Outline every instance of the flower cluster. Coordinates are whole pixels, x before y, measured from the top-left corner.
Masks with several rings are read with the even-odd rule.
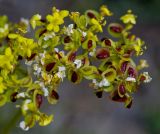
[[[151,78],[147,72],[140,72],[143,68],[148,67],[146,60],[141,60],[137,65],[133,60],[133,56],[136,57],[142,55],[145,48],[144,43],[141,39],[130,32],[130,31],[136,23],[136,17],[130,10],[123,16],[120,19],[123,23],[114,23],[107,24],[106,19],[113,14],[106,6],[102,6],[99,12],[92,10],[87,10],[83,15],[78,12],[70,12],[66,10],[59,10],[54,7],[51,14],[44,17],[38,14],[35,15],[29,20],[23,18],[19,23],[15,24],[9,23],[6,16],[1,16],[0,19],[0,69],[0,106],[4,105],[8,102],[13,102],[17,108],[21,108],[24,117],[24,121],[20,122],[20,127],[24,130],[31,128],[38,122],[40,126],[48,125],[53,119],[53,115],[47,115],[41,112],[41,110],[44,100],[47,99],[50,104],[56,104],[59,99],[58,88],[59,84],[66,78],[74,84],[80,83],[84,79],[89,80],[95,94],[100,99],[105,92],[109,94],[111,100],[124,103],[126,108],[130,108],[133,100],[132,95],[137,90],[139,85],[143,82],[146,83],[151,81]],[[31,32],[31,29],[35,34],[35,38],[28,38],[27,33]],[[99,35],[107,25],[108,34]],[[70,19],[71,24],[65,26],[64,19]]]

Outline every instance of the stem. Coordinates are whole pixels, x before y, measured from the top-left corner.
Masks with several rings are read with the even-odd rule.
[[[17,121],[17,119],[18,121],[21,116],[21,112],[19,109],[14,116],[6,125],[2,131],[3,134],[9,134],[13,128],[14,127],[15,127]]]

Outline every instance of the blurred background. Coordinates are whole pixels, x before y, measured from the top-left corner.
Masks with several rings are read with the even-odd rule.
[[[34,14],[38,13],[44,15],[51,12],[52,5],[60,9],[66,9],[70,11],[78,11],[82,13],[88,9],[94,9],[98,10],[101,5],[104,4],[108,5],[109,9],[114,12],[114,16],[111,17],[111,21],[119,21],[119,17],[127,11],[127,9],[132,9],[134,13],[138,16],[137,24],[133,30],[133,33],[145,40],[148,49],[142,57],[148,60],[150,66],[147,70],[151,75],[153,79],[151,83],[145,85],[141,85],[138,92],[134,96],[134,101],[133,105],[131,109],[125,109],[123,105],[121,104],[110,101],[106,94],[102,99],[96,98],[92,91],[89,87],[86,81],[83,82],[79,85],[74,85],[68,81],[64,81],[61,85],[59,91],[60,96],[60,100],[57,105],[53,106],[43,105],[43,108],[49,113],[54,113],[55,117],[53,122],[49,126],[45,127],[39,127],[38,125],[27,132],[22,131],[19,127],[19,122],[23,119],[19,119],[15,126],[10,133],[13,134],[24,134],[22,133],[31,134],[44,134],[42,133],[51,134],[123,134],[160,134],[160,72],[160,0],[0,0],[0,15],[5,15],[9,16],[10,21],[16,22],[22,17],[26,18],[30,18]],[[6,106],[0,108],[0,132],[2,134],[1,130],[5,128],[8,123],[12,120],[17,110],[12,104],[7,104]]]

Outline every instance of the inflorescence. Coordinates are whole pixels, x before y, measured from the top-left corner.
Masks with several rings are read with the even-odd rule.
[[[29,20],[23,18],[16,24],[9,22],[7,16],[0,16],[0,95],[0,106],[4,106],[8,102],[15,102],[17,108],[21,108],[22,113],[25,120],[20,122],[20,127],[24,130],[31,128],[38,122],[40,126],[44,126],[50,124],[53,119],[53,115],[48,115],[40,111],[42,104],[46,98],[50,104],[56,104],[59,98],[59,95],[57,90],[60,83],[66,78],[70,81],[76,84],[80,83],[84,78],[90,81],[90,85],[94,90],[94,92],[98,98],[102,97],[103,93],[108,92],[111,100],[124,103],[126,108],[130,108],[133,100],[132,95],[138,88],[141,83],[147,83],[151,81],[151,78],[147,72],[141,72],[141,69],[148,67],[146,60],[140,60],[137,65],[133,60],[133,56],[137,57],[143,54],[143,52],[146,48],[144,45],[144,41],[134,35],[130,31],[136,23],[136,17],[130,10],[120,18],[123,24],[115,23],[111,23],[107,25],[107,29],[108,33],[103,34],[103,37],[100,37],[99,33],[103,33],[103,27],[105,27],[107,22],[106,19],[113,14],[106,6],[101,6],[99,12],[92,10],[88,10],[82,15],[78,12],[70,12],[66,10],[59,10],[54,7],[53,6],[52,13],[43,18],[40,14],[36,14]],[[35,33],[33,38],[28,37],[28,33],[32,33]],[[68,18],[67,22],[71,22],[71,24],[65,25],[64,19]]]

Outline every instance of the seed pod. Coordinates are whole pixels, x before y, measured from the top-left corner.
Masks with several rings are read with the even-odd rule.
[[[98,77],[99,75],[98,69],[94,66],[85,66],[80,69],[80,73],[78,73],[87,79],[90,80],[92,80]]]
[[[105,43],[106,46],[111,46],[111,41],[109,39],[105,39],[104,43]]]
[[[85,37],[82,36],[81,38],[81,42],[82,44],[85,40]]]
[[[129,67],[127,71],[130,78],[131,77],[136,78],[137,74],[136,70],[134,68],[130,67]]]
[[[78,75],[74,70],[71,77],[71,80],[74,84],[78,79]]]
[[[82,62],[83,67],[84,66],[88,66],[90,63],[89,59],[87,58],[89,57],[85,57],[81,60]]]
[[[97,48],[96,54],[96,58],[99,59],[105,59],[109,57],[110,55],[108,50],[104,48],[99,48],[98,50]]]
[[[112,43],[112,41],[110,39],[106,38],[102,38],[101,40],[103,43],[105,48],[106,47],[110,47]]]
[[[24,58],[20,55],[18,55],[18,60],[22,60]]]
[[[68,36],[67,35],[64,39],[64,43],[70,43],[71,42],[71,38]]]
[[[126,91],[125,87],[123,83],[121,83],[118,87],[118,93],[120,97],[123,97],[125,95]]]
[[[17,96],[18,92],[15,92],[11,94],[10,99],[12,102],[16,102],[17,98]]]
[[[59,95],[55,89],[52,89],[48,97],[47,98],[49,103],[52,104],[56,104],[59,99]]]
[[[131,108],[133,101],[134,100],[130,97],[129,96],[125,102],[125,107],[129,109]]]
[[[68,57],[68,61],[72,61],[73,62],[75,60],[76,56],[76,52],[75,51],[73,52],[69,52]]]
[[[93,44],[92,45],[92,40],[89,40],[88,43],[88,49],[90,49],[91,48]]]
[[[39,36],[40,37],[45,33],[48,31],[45,29],[44,29],[40,31]]]
[[[102,98],[103,92],[104,91],[96,91],[95,93],[98,98]]]
[[[43,100],[42,95],[40,94],[36,94],[36,102],[37,108],[40,108],[42,104]]]
[[[111,68],[109,68],[103,72],[102,75],[103,76],[110,82],[114,81],[116,77],[117,74],[115,69]]]
[[[54,90],[52,90],[51,93],[51,97],[54,99],[58,100],[59,98],[59,97],[58,93]]]
[[[99,67],[100,70],[102,71],[106,71],[107,68],[111,68],[112,66],[112,62],[108,60],[103,62],[102,62]],[[115,70],[116,70],[116,69],[115,68]]]
[[[125,58],[129,58],[133,55],[134,51],[132,50],[127,50],[129,51],[125,52],[125,54],[123,54],[124,59]]]
[[[122,32],[123,28],[120,24],[116,23],[113,23],[109,24],[108,28],[108,32],[114,37],[120,37]]]
[[[139,80],[143,82],[144,80],[145,82],[146,78],[144,75],[141,75],[139,79]]]
[[[46,71],[49,72],[52,70],[56,63],[54,62],[47,64],[46,67]]]
[[[98,13],[96,11],[92,10],[87,10],[85,14],[86,14],[86,16],[90,19],[94,19],[92,18],[97,19],[98,15]]]
[[[96,49],[96,41],[95,41],[91,39],[87,39],[89,40],[85,40],[82,45],[82,48],[85,49],[89,50],[90,51],[94,49],[95,47]]]
[[[124,102],[128,99],[127,98],[125,95],[122,97],[120,97],[117,90],[116,90],[112,92],[110,96],[110,97],[113,101],[120,102]]]
[[[127,66],[129,62],[127,61],[125,61],[121,63],[121,65],[120,69],[122,73],[126,73],[125,72],[127,68]]]
[[[32,53],[30,57],[27,57],[28,62],[29,61],[33,59],[36,55],[36,53],[33,53],[33,55]]]
[[[70,69],[68,72],[68,79],[72,82],[76,84],[80,82],[82,78],[81,74],[79,74],[81,73],[75,70]]]
[[[56,54],[58,57],[58,59],[61,59],[62,57],[60,53],[56,52]]]
[[[117,52],[121,52],[122,48],[121,46],[117,46],[116,49]]]

